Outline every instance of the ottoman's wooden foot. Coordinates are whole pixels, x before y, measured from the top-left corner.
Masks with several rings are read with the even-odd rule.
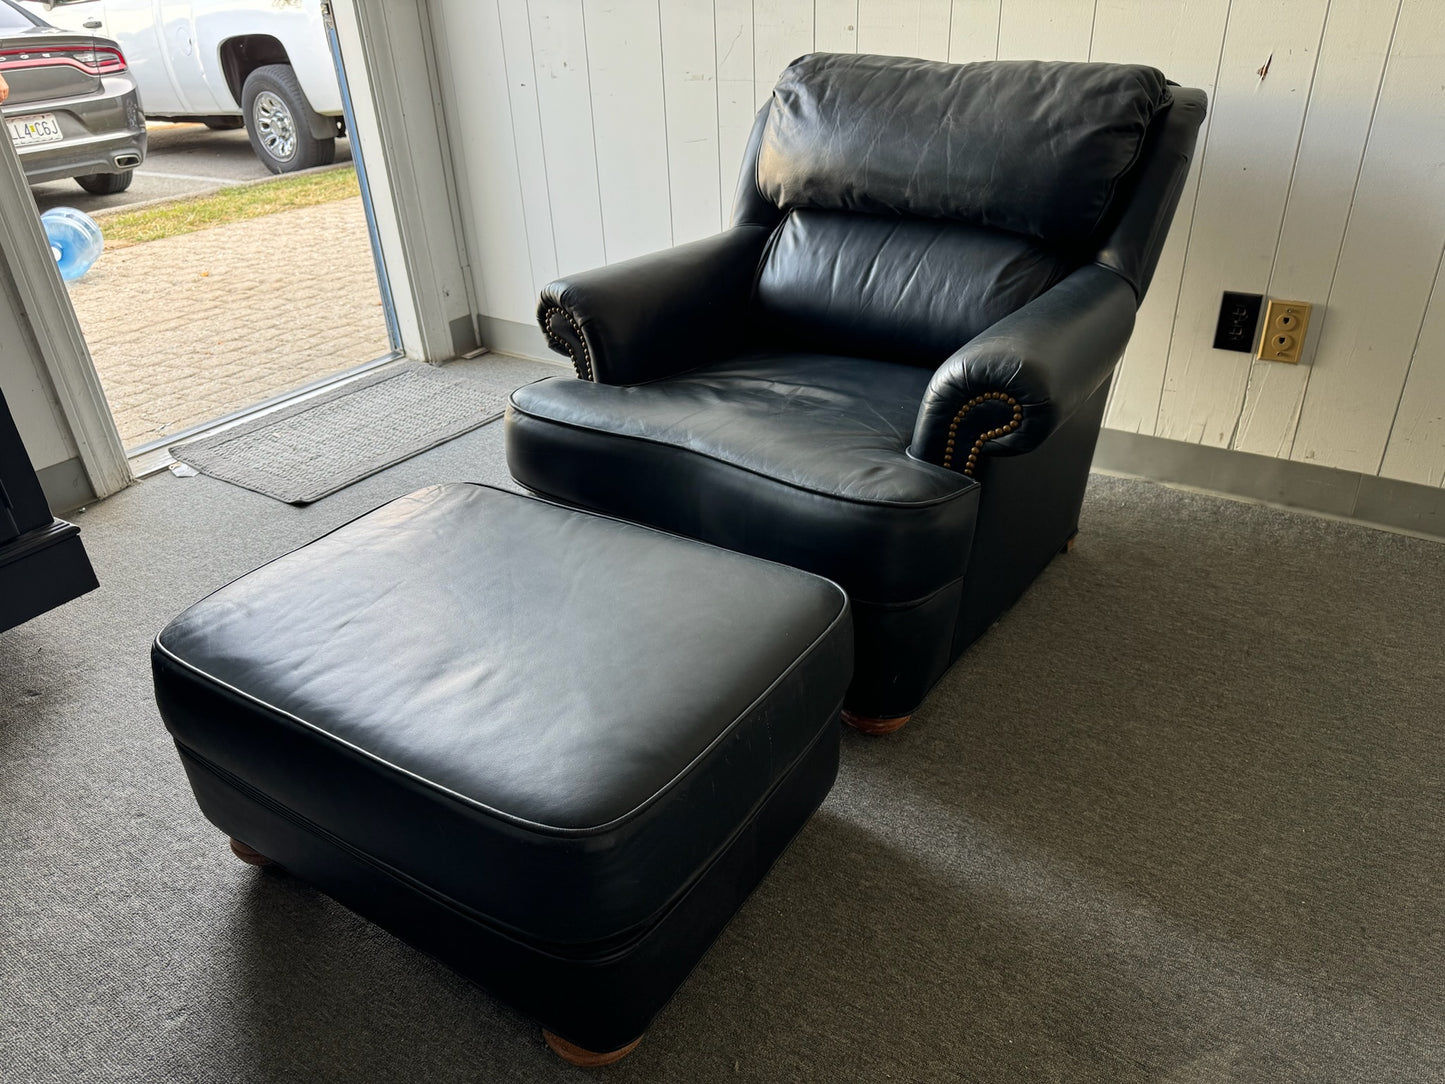
[[[247,863],[260,867],[265,867],[273,864],[273,860],[233,837],[229,841],[231,849],[236,856]]]
[[[1069,535],[1060,549],[1060,553],[1066,554],[1072,552],[1075,547],[1078,533],[1076,529],[1074,532]]]
[[[889,718],[878,718],[859,715],[845,709],[842,713],[843,722],[862,733],[870,735],[882,735],[892,733],[903,727],[911,718],[911,714]]]
[[[543,1028],[544,1040],[550,1049],[565,1061],[573,1065],[586,1068],[606,1066],[615,1063],[633,1051],[641,1042],[641,1036],[621,1048],[608,1052],[594,1052],[578,1046]]]

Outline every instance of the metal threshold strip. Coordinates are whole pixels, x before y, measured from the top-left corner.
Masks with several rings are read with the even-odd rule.
[[[376,359],[305,384],[226,415],[172,433],[127,450],[127,461],[134,476],[139,479],[169,468],[176,460],[170,455],[169,447],[204,434],[211,434],[306,400],[382,367],[404,359],[400,351],[392,351]]]

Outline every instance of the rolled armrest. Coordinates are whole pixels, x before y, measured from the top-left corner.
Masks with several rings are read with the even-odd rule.
[[[551,348],[570,357],[580,378],[606,384],[634,384],[693,368],[725,355],[741,336],[744,314],[768,231],[763,226],[741,225],[702,240],[556,280],[543,288],[537,317]]]
[[[1091,265],[1078,270],[1028,304],[991,326],[949,357],[936,371],[924,396],[915,425],[910,455],[972,475],[980,454],[1023,454],[1040,445],[1074,413],[1111,374],[1132,332],[1136,307],[1134,289],[1115,272]]]

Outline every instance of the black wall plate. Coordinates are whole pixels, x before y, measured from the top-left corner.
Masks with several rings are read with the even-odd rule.
[[[1224,292],[1222,299],[1213,345],[1217,349],[1251,352],[1255,349],[1257,328],[1264,295],[1229,292]]]

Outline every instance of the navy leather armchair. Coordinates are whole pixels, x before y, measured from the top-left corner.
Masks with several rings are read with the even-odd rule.
[[[571,358],[580,379],[552,378],[517,390],[507,414],[507,452],[512,475],[532,491],[826,575],[845,587],[855,608],[856,674],[847,702],[851,722],[874,732],[900,726],[958,654],[992,624],[1073,536],[1112,375],[1130,335],[1182,189],[1205,107],[1203,92],[1171,86],[1159,71],[1143,66],[1029,62],[952,65],[891,57],[813,54],[789,66],[759,116],[746,153],[730,228],[712,238],[556,281],[544,289],[538,317],[552,347]]]

